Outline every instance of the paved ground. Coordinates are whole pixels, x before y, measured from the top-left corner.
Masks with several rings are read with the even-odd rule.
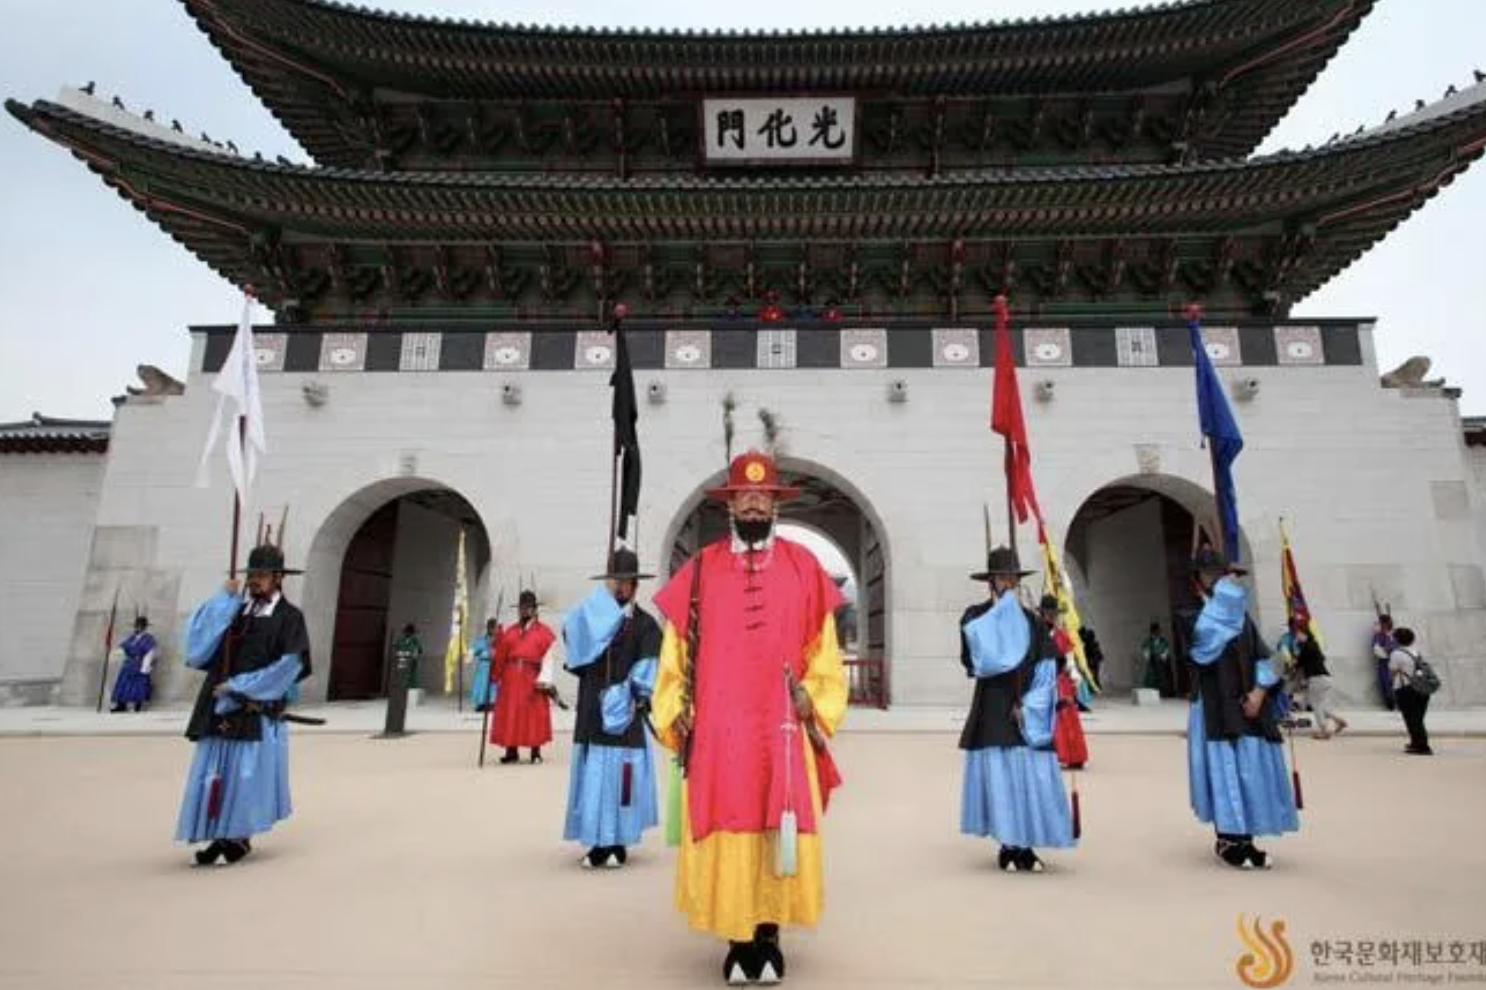
[[[718,985],[719,947],[689,930],[670,907],[671,855],[655,833],[623,872],[586,873],[576,867],[577,850],[559,842],[569,743],[561,737],[546,766],[474,768],[477,735],[468,728],[379,741],[359,732],[305,734],[294,742],[296,814],[239,867],[196,870],[170,837],[189,744],[169,736],[0,738],[4,856],[0,858],[0,988],[339,988],[689,987]],[[1233,968],[1243,949],[1234,928],[1240,911],[1286,919],[1298,986],[1346,968],[1316,969],[1309,948],[1314,940],[1415,938],[1486,943],[1486,842],[1486,740],[1441,738],[1435,759],[1405,757],[1398,737],[1367,736],[1298,744],[1308,803],[1303,834],[1272,843],[1279,865],[1268,874],[1236,873],[1215,864],[1208,835],[1186,813],[1183,743],[1170,735],[1096,734],[1091,769],[1081,776],[1086,838],[1076,852],[1051,854],[1046,876],[995,873],[990,844],[957,836],[959,764],[952,734],[856,731],[838,740],[838,757],[848,781],[827,823],[829,907],[818,931],[786,937],[796,987],[1241,987]],[[1486,964],[1397,968],[1396,973],[1473,976],[1486,983]]]

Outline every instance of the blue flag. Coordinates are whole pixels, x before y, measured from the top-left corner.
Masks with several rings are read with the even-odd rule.
[[[1200,418],[1200,428],[1211,450],[1214,486],[1223,534],[1224,552],[1230,561],[1238,561],[1239,530],[1235,488],[1231,468],[1243,447],[1243,439],[1218,377],[1205,348],[1199,318],[1191,314],[1188,325],[1196,375],[1197,404]]]

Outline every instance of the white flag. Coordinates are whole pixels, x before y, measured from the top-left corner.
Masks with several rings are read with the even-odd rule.
[[[227,456],[230,472],[241,502],[246,506],[248,491],[255,475],[258,458],[266,451],[266,444],[254,342],[251,325],[252,298],[245,294],[242,316],[232,346],[212,386],[220,396],[199,466],[196,482],[198,487],[207,487],[209,458],[218,441],[229,400],[233,407],[230,418]],[[239,443],[239,422],[246,422],[243,438]]]

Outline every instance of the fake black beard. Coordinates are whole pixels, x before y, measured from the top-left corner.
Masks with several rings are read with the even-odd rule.
[[[764,543],[771,536],[774,523],[773,519],[753,520],[734,518],[733,523],[734,532],[740,540],[749,545],[756,545]]]

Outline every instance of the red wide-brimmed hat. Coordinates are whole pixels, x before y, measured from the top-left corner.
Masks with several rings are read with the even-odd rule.
[[[712,499],[726,501],[737,493],[749,491],[767,492],[780,500],[792,499],[800,494],[800,488],[782,485],[777,465],[772,457],[760,451],[749,451],[734,458],[730,465],[725,486],[706,490],[706,496]]]

